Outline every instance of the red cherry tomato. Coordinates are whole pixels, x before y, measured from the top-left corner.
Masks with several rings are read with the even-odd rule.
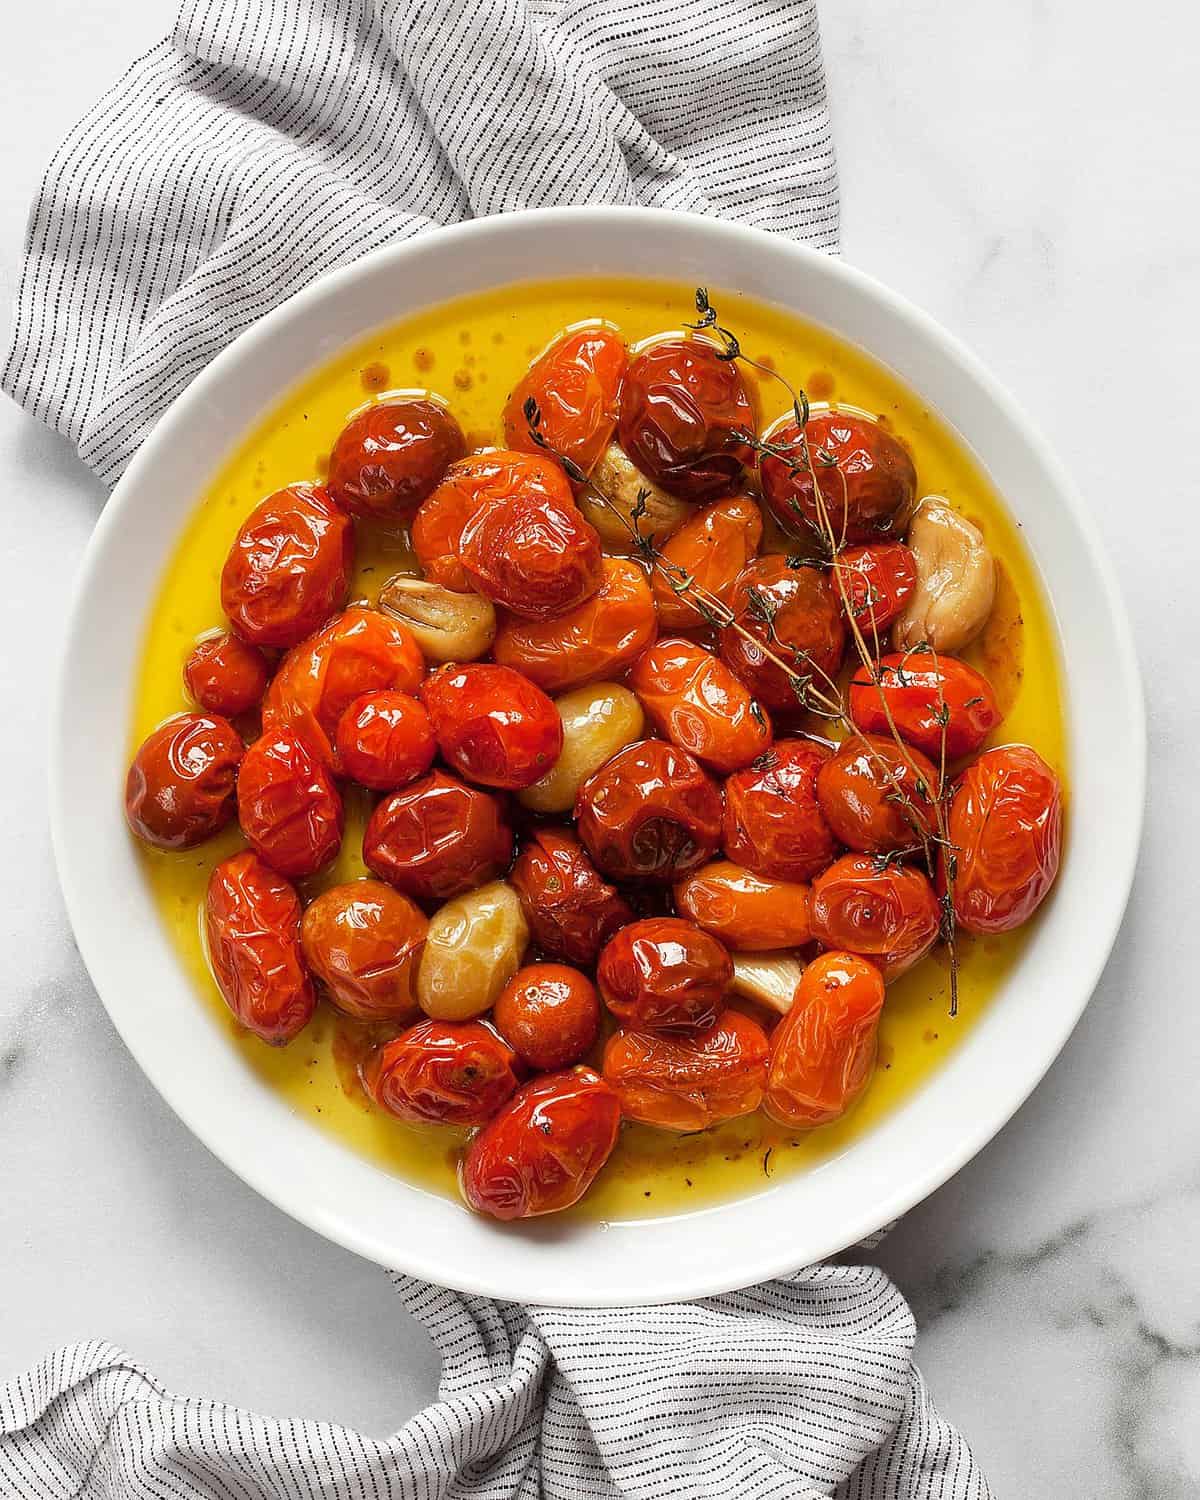
[[[305,910],[301,926],[301,939],[305,960],[336,1008],[361,1021],[405,1023],[419,1012],[415,991],[416,968],[424,945],[428,921],[422,912],[406,897],[380,881],[363,879],[332,887],[315,898]]]
[[[209,879],[205,905],[205,930],[208,958],[219,990],[237,1021],[267,1043],[283,1046],[305,1027],[315,1008],[315,992],[303,960],[299,937],[302,906],[293,887],[253,852],[246,849],[216,864]]]
[[[838,844],[816,801],[816,775],[833,754],[829,747],[809,739],[784,739],[776,742],[754,765],[729,777],[726,783],[723,828],[724,849],[727,856],[763,878],[804,882],[810,880],[833,860]]]
[[[237,798],[239,822],[251,846],[277,872],[294,879],[312,875],[330,861],[340,848],[344,821],[343,802],[326,768],[297,737],[287,732],[267,732],[246,750],[238,777]]]
[[[820,766],[816,786],[819,808],[836,837],[851,849],[868,853],[886,853],[918,845],[935,830],[936,815],[934,802],[938,785],[938,770],[922,752],[912,747],[899,748],[891,737],[876,735],[852,735],[839,745],[832,758]]]
[[[376,807],[368,823],[363,840],[363,859],[371,872],[419,901],[444,901],[496,877],[510,862],[513,840],[499,800],[436,769],[428,775],[385,797]]]
[[[757,1023],[737,1011],[725,1010],[711,1028],[689,1036],[669,1036],[643,1031],[621,1030],[606,1045],[602,1075],[618,1095],[623,1117],[672,1132],[691,1133],[755,1111],[762,1100],[766,1085],[769,1044],[765,1033]]]
[[[464,456],[467,447],[457,421],[441,402],[419,395],[370,402],[352,415],[335,442],[330,458],[327,486],[335,502],[352,515],[368,519],[405,520],[435,490],[449,465]]]
[[[522,967],[501,993],[493,1009],[493,1021],[498,1031],[525,1062],[539,1071],[553,1071],[581,1061],[594,1044],[599,1031],[600,1005],[594,985],[577,970],[560,964],[540,963]]]
[[[235,539],[221,574],[221,603],[237,634],[252,645],[286,648],[296,644],[317,629],[345,604],[354,560],[353,524],[321,487],[297,484],[279,491],[262,501],[244,522]]]
[[[773,731],[767,714],[725,664],[704,648],[681,637],[661,639],[639,658],[628,680],[655,728],[675,744],[717,772],[726,773],[748,765],[770,745]]]
[[[841,573],[841,586],[835,591],[844,610],[843,589],[850,606],[850,611],[868,647],[877,650],[879,641],[903,611],[917,584],[916,556],[901,542],[883,542],[845,548],[838,556],[837,563]]]
[[[889,982],[904,973],[929,952],[939,935],[941,911],[930,880],[918,869],[870,855],[849,854],[837,860],[813,881],[810,899],[811,926],[813,938],[825,948],[869,958]]]
[[[259,703],[270,681],[271,667],[264,653],[230,633],[226,632],[199,640],[184,664],[184,678],[187,690],[204,711],[229,717],[247,712]]]
[[[686,500],[708,501],[730,493],[740,485],[753,454],[743,436],[756,430],[756,413],[752,396],[733,360],[721,359],[719,349],[705,338],[691,338],[661,340],[640,351],[630,362],[622,394],[619,430],[620,445],[638,468],[668,492]]]
[[[957,922],[975,934],[1005,932],[1027,921],[1049,892],[1060,865],[1063,822],[1062,793],[1058,777],[1034,750],[1025,745],[1010,745],[987,751],[961,775],[949,807],[948,833],[955,860],[953,900]],[[946,888],[946,854],[943,850],[940,889]]]
[[[743,567],[756,555],[762,538],[762,517],[758,506],[746,495],[736,495],[705,506],[673,532],[661,549],[664,565],[654,571],[653,596],[663,630],[693,630],[705,624],[702,616],[670,582],[686,573],[703,592],[725,603]]]
[[[615,1093],[591,1069],[576,1069],[542,1076],[525,1085],[480,1132],[469,1145],[460,1177],[462,1193],[471,1209],[504,1220],[531,1217],[564,1210],[581,1199],[613,1151],[619,1130],[621,1110]]]
[[[526,406],[531,399],[536,403],[539,435],[552,452],[572,461],[582,471],[588,474],[610,442],[615,428],[621,386],[628,360],[626,346],[616,330],[597,322],[561,334],[531,367],[513,391],[503,413],[505,440],[512,449],[538,453],[540,445],[532,437]]]
[[[617,933],[606,945],[597,964],[597,982],[606,1005],[624,1026],[650,1031],[694,1031],[713,1025],[733,977],[732,960],[722,944],[691,922],[675,917],[656,917],[634,922]]]
[[[729,625],[720,632],[720,653],[727,664],[763,703],[776,710],[796,709],[799,701],[793,681],[766,653],[779,657],[790,671],[812,680],[813,687],[829,696],[842,659],[845,631],[833,585],[825,571],[807,566],[794,567],[781,555],[770,555],[752,561],[742,570],[728,600],[739,628]]]
[[[407,693],[392,690],[367,693],[353,701],[338,721],[335,744],[336,758],[344,775],[363,786],[376,790],[393,790],[427,773],[435,757],[437,746],[429,716],[421,703]]]
[[[236,808],[235,781],[244,746],[234,727],[218,715],[185,713],[174,716],[152,732],[140,746],[128,771],[125,793],[126,818],[132,831],[144,842],[158,848],[178,850],[190,848],[217,833],[233,819]]]
[[[561,828],[539,828],[528,837],[508,877],[521,902],[534,941],[543,952],[573,964],[591,967],[607,939],[634,917],[626,900],[600,875],[573,834]]]
[[[463,528],[460,555],[461,567],[471,587],[492,601],[526,620],[549,620],[575,609],[596,593],[604,580],[600,537],[573,502],[559,505],[530,493],[492,501],[478,508]]]
[[[890,731],[889,716],[903,739],[940,764],[944,732],[945,759],[952,761],[978,751],[987,735],[1001,720],[992,689],[984,677],[959,659],[918,649],[881,657],[875,679],[861,667],[850,681],[848,713],[859,730],[883,735]]]
[[[912,461],[902,444],[879,423],[869,418],[834,411],[812,416],[804,429],[812,467],[804,463],[799,428],[793,420],[769,432],[770,443],[788,451],[790,458],[763,456],[759,462],[763,498],[782,527],[797,534],[813,531],[826,540],[830,529],[836,542],[864,542],[900,533],[915,493],[916,475]],[[816,474],[826,512],[822,520],[812,473]]]
[[[443,666],[426,679],[421,693],[443,758],[467,779],[489,787],[517,789],[532,785],[548,772],[563,748],[562,721],[551,699],[519,673],[505,666],[478,663]]]
[[[875,965],[854,955],[830,952],[821,955],[805,968],[793,1004],[772,1035],[770,1064],[764,1107],[768,1116],[787,1126],[804,1128],[829,1122],[843,1115],[866,1086],[875,1065],[879,1019],[885,996],[884,980]]]
[[[767,880],[730,861],[713,861],[675,886],[675,901],[680,912],[734,951],[768,951],[802,946],[810,941],[809,887],[798,882]]]
[[[466,1127],[485,1125],[511,1097],[519,1084],[517,1057],[507,1043],[486,1025],[476,1021],[458,1023],[426,1019],[391,1039],[369,1056],[362,1068],[364,1085],[372,1099],[386,1112],[411,1123],[452,1125]]]

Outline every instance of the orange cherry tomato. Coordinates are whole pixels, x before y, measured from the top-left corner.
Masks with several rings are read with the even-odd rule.
[[[1007,932],[1027,921],[1049,892],[1060,865],[1063,823],[1062,792],[1058,776],[1031,747],[1009,745],[987,751],[960,776],[950,806],[947,835],[955,854],[953,902],[956,920],[971,933]],[[939,888],[946,889],[946,854],[943,850]]]
[[[346,603],[354,557],[354,537],[352,523],[321,487],[297,483],[262,500],[239,529],[221,575],[221,603],[237,635],[256,646],[288,648],[316,630]]]
[[[628,680],[655,728],[677,745],[717,772],[724,773],[746,766],[768,747],[773,736],[769,718],[741,681],[714,654],[688,640],[676,637],[659,640],[637,660]]]
[[[443,758],[464,777],[484,786],[516,790],[531,785],[547,773],[563,749],[563,723],[552,700],[525,677],[508,667],[486,663],[444,665],[427,678],[421,691]]]
[[[205,712],[231,717],[247,712],[259,703],[270,681],[271,669],[267,656],[232,633],[224,632],[199,640],[184,665],[184,679],[188,692]]]
[[[573,501],[560,505],[531,494],[520,494],[508,499],[493,500],[478,508],[463,528],[459,561],[471,587],[492,601],[526,620],[550,620],[577,608],[598,591],[604,578],[600,537]]]
[[[753,397],[734,361],[723,359],[717,346],[705,338],[663,339],[645,348],[631,360],[624,383],[618,431],[620,444],[636,466],[668,492],[690,501],[709,501],[730,493],[743,482],[745,466],[754,456],[743,435],[757,430]]]
[[[686,574],[706,593],[725,603],[743,567],[756,555],[762,538],[762,517],[758,506],[746,495],[736,495],[709,504],[685,521],[660,548],[665,566],[656,569],[653,576],[653,593],[661,627],[668,630],[693,630],[705,624],[703,616],[681,594],[671,587],[670,578]]]
[[[363,857],[369,871],[417,900],[445,901],[497,876],[511,859],[513,839],[500,800],[437,769],[382,799],[371,816],[364,835]]]
[[[465,456],[466,444],[456,419],[440,401],[416,395],[371,402],[353,414],[336,440],[330,458],[327,486],[335,502],[352,516],[393,521],[406,519],[436,489],[449,465]]]
[[[452,1125],[461,1127],[482,1126],[511,1098],[519,1084],[517,1057],[507,1043],[485,1024],[475,1021],[458,1023],[429,1019],[419,1022],[382,1045],[367,1058],[362,1069],[363,1082],[371,1098],[389,1114],[411,1123]]]
[[[405,692],[385,690],[365,694],[354,700],[339,718],[335,741],[336,759],[343,774],[361,785],[376,790],[392,790],[425,774],[433,763],[437,747],[432,725],[423,704]]]
[[[599,1031],[600,1007],[595,987],[580,971],[560,964],[540,963],[522,967],[501,993],[493,1009],[493,1021],[498,1031],[525,1062],[539,1071],[553,1071],[581,1061],[594,1044]]]
[[[759,464],[763,498],[781,526],[794,533],[814,532],[826,539],[830,528],[836,541],[865,542],[899,533],[916,491],[916,472],[905,447],[880,424],[870,418],[834,411],[812,416],[804,429],[812,468],[803,462],[799,428],[793,420],[768,433],[771,443],[792,453],[792,460],[763,455]],[[812,475],[816,474],[828,525],[822,522]]]
[[[539,414],[538,433],[553,452],[571,461],[585,473],[589,473],[611,440],[616,423],[621,387],[628,360],[626,346],[616,330],[597,322],[570,330],[556,338],[518,383],[506,405],[503,415],[505,440],[512,449],[538,453],[540,446],[532,437],[526,405],[532,398]]]
[[[271,1045],[282,1045],[293,1039],[310,1020],[316,1003],[315,991],[302,957],[300,941],[301,903],[292,885],[250,850],[244,850],[216,864],[209,879],[204,911],[207,953],[216,983],[231,1012],[243,1026]]]
[[[609,1040],[604,1055],[603,1076],[617,1094],[624,1118],[683,1134],[701,1130],[756,1111],[766,1088],[769,1042],[760,1025],[739,1012],[726,1009],[710,1028],[690,1036],[669,1036],[643,1031],[621,1030]]]
[[[607,942],[597,965],[597,982],[606,1005],[623,1025],[646,1031],[694,1031],[713,1025],[733,977],[732,961],[723,944],[691,922],[675,917],[651,917],[629,924]]]
[[[603,580],[598,591],[574,609],[548,621],[531,621],[507,615],[501,622],[492,649],[496,661],[518,671],[547,693],[557,693],[589,682],[619,677],[644,649],[654,641],[658,629],[653,597],[644,572],[636,563],[620,558],[603,558]]]
[[[623,748],[584,782],[577,796],[575,814],[579,835],[598,868],[617,879],[673,881],[707,861],[716,850],[721,838],[721,794],[716,784],[692,756],[663,741],[643,740]]]
[[[728,858],[767,879],[806,882],[832,862],[838,846],[817,802],[816,787],[817,774],[833,752],[818,741],[797,738],[777,741],[755,764],[730,776],[726,782],[723,827],[724,850]]]
[[[813,880],[810,898],[811,936],[826,949],[854,953],[873,961],[888,982],[900,976],[927,954],[938,938],[942,911],[931,882],[923,872],[909,865],[888,861],[884,857],[848,853]]]
[[[884,981],[876,966],[852,953],[824,953],[805,968],[791,1008],[773,1032],[764,1112],[787,1127],[808,1127],[826,1123],[842,1116],[867,1084],[875,1064],[879,1020],[885,997]]]
[[[868,647],[878,650],[877,644],[902,612],[916,587],[917,579],[916,559],[911,550],[902,542],[884,542],[848,547],[840,552],[837,561],[850,610]],[[845,609],[841,589],[836,589],[839,601]]]
[[[813,681],[813,687],[829,695],[841,663],[845,640],[845,629],[832,582],[824,570],[807,566],[792,566],[785,557],[775,554],[752,560],[740,573],[728,600],[738,627],[726,626],[720,633],[720,653],[730,668],[767,706],[775,710],[798,709],[797,689],[783,668],[771,660],[767,653],[780,658],[788,670]]]
[[[581,1199],[613,1151],[620,1129],[620,1106],[614,1091],[591,1069],[576,1068],[569,1071],[543,1075],[526,1084],[472,1140],[462,1165],[460,1183],[464,1199],[473,1210],[503,1220],[538,1216],[566,1209]]]
[[[729,861],[713,861],[675,886],[675,899],[678,910],[733,951],[767,951],[801,946],[810,941],[809,887],[803,883],[764,879],[742,866]]]
[[[136,753],[126,778],[125,809],[129,827],[144,842],[158,848],[177,850],[190,848],[214,835],[231,822],[236,810],[235,782],[244,747],[234,727],[218,715],[185,713],[176,715],[150,733]]]
[[[278,872],[293,879],[313,875],[333,858],[341,845],[344,821],[343,802],[326,767],[311,753],[304,742],[288,732],[269,731],[247,749],[238,775],[237,800],[239,821],[249,843],[262,858]]]
[[[819,807],[836,838],[853,850],[868,853],[886,853],[917,845],[934,830],[936,818],[934,801],[938,784],[938,770],[922,752],[910,746],[902,751],[890,737],[881,735],[853,735],[847,738],[818,772],[816,787]]]
[[[535,944],[545,953],[573,964],[591,967],[608,938],[633,918],[633,912],[623,897],[601,876],[574,835],[562,828],[539,828],[528,837],[508,877],[519,898]]]
[[[849,691],[849,716],[860,730],[884,735],[890,731],[888,712],[900,736],[939,764],[944,740],[946,760],[955,760],[978,750],[989,732],[1001,721],[992,689],[984,677],[961,660],[918,648],[904,653],[889,654],[881,658],[874,677],[861,667],[851,680]]]
[[[362,1021],[403,1023],[413,1019],[419,1010],[415,990],[416,970],[425,941],[428,919],[407,897],[378,880],[360,879],[330,888],[315,898],[306,908],[301,925],[301,941],[305,959],[312,973],[323,983],[334,1007]]]

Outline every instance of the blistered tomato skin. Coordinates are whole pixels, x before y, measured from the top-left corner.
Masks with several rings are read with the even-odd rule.
[[[837,557],[841,580],[838,597],[844,609],[848,599],[849,610],[868,647],[876,652],[885,633],[905,609],[917,586],[917,564],[912,550],[901,542],[882,542],[844,548]]]
[[[667,567],[654,570],[653,595],[662,630],[691,630],[704,624],[702,616],[669,583],[669,569],[681,570],[692,578],[697,588],[725,603],[741,571],[757,553],[762,537],[762,515],[757,505],[746,495],[737,495],[708,504],[673,532],[661,549]]]
[[[176,850],[191,848],[220,831],[233,819],[236,809],[235,779],[243,754],[243,742],[232,725],[219,715],[183,713],[168,720],[151,733],[137,750],[126,778],[125,811],[129,827],[140,840],[157,848]]]
[[[763,456],[759,464],[763,498],[782,527],[794,533],[827,537],[830,527],[837,542],[864,542],[900,535],[916,490],[916,473],[911,459],[902,444],[880,424],[871,419],[837,411],[812,416],[804,430],[813,466],[791,463],[779,457]],[[800,429],[793,420],[768,433],[772,445],[800,454]],[[823,520],[813,481],[815,471],[826,514]]]
[[[590,968],[611,936],[634,918],[628,903],[599,873],[576,837],[564,828],[540,828],[529,836],[512,868],[508,881],[517,893],[536,945],[546,954],[572,964]]]
[[[552,452],[570,461],[586,474],[591,471],[611,439],[616,424],[621,387],[628,360],[626,347],[618,332],[600,322],[562,333],[537,360],[513,390],[503,413],[505,440],[512,449],[538,453],[541,448],[531,434],[527,403],[532,399],[537,409],[539,436]]]
[[[335,741],[336,760],[343,775],[369,789],[384,791],[396,789],[427,773],[438,750],[429,717],[423,705],[409,694],[392,690],[367,693],[353,701],[339,719]]]
[[[409,1123],[451,1125],[465,1127],[485,1125],[511,1097],[519,1085],[519,1063],[511,1047],[488,1026],[474,1021],[460,1023],[425,1019],[383,1044],[363,1064],[362,1077],[369,1096],[386,1112]]]
[[[489,881],[510,863],[513,839],[500,800],[437,769],[385,798],[375,808],[364,834],[363,857],[369,870],[384,881],[420,901],[444,901]]]
[[[270,680],[271,667],[267,658],[259,649],[248,644],[232,633],[224,632],[201,639],[189,654],[184,669],[184,680],[191,697],[206,712],[232,717],[247,712],[259,704]]]
[[[838,844],[817,802],[817,774],[832,755],[830,748],[811,739],[779,739],[754,765],[729,777],[725,786],[723,829],[724,850],[729,859],[768,879],[807,882],[833,861]]]
[[[725,1010],[710,1028],[690,1036],[669,1036],[645,1031],[621,1030],[609,1040],[604,1053],[603,1076],[619,1097],[623,1117],[662,1129],[684,1133],[707,1129],[724,1121],[752,1113],[760,1106],[766,1086],[769,1042],[759,1024],[737,1011]]]
[[[426,397],[415,396],[369,403],[353,415],[336,440],[330,458],[327,486],[335,502],[350,514],[361,518],[394,521],[406,519],[435,490],[450,464],[462,458],[467,450],[459,425],[444,404]]]
[[[599,1031],[600,1005],[594,985],[579,971],[561,964],[539,963],[520,969],[501,993],[493,1008],[493,1021],[498,1031],[525,1062],[538,1071],[554,1071],[582,1061],[595,1042]]]
[[[884,981],[878,969],[870,962],[849,953],[824,953],[805,968],[791,1008],[772,1033],[770,1061],[764,1107],[770,1117],[787,1126],[805,1128],[826,1123],[842,1116],[868,1083],[876,1060],[878,1025],[885,997]]]
[[[810,941],[809,886],[796,882],[768,880],[731,861],[713,861],[679,883],[674,890],[677,910],[735,952],[760,952],[799,947]]]
[[[986,752],[960,776],[950,804],[948,833],[950,844],[957,851],[953,896],[956,919],[966,930],[981,934],[1007,932],[1028,920],[1048,894],[1060,866],[1063,823],[1062,791],[1058,777],[1034,749],[1023,745],[1009,745]],[[940,887],[946,889],[945,856],[943,852]]]
[[[660,340],[641,351],[631,360],[623,388],[618,432],[620,444],[635,465],[668,492],[688,501],[710,501],[736,490],[753,455],[743,435],[757,430],[754,401],[734,361],[722,359],[716,346],[704,338]]]
[[[675,881],[707,861],[717,849],[721,836],[721,792],[694,757],[662,741],[644,740],[625,747],[584,782],[577,797],[575,812],[578,832],[591,857],[602,871],[619,880]]]
[[[525,493],[507,499],[493,500],[478,508],[462,530],[460,564],[470,586],[499,606],[527,620],[550,620],[579,607],[599,590],[604,578],[600,537],[572,500],[562,505]]]
[[[639,658],[628,679],[653,726],[674,744],[720,774],[746,766],[768,747],[773,736],[769,717],[746,688],[716,656],[685,638],[671,637],[659,641]]]
[[[836,837],[851,850],[878,854],[918,847],[935,829],[938,770],[922,752],[908,745],[902,749],[889,737],[881,735],[851,735],[838,746],[832,758],[822,765],[817,777],[817,797],[820,809]]]
[[[429,924],[424,915],[409,899],[381,881],[362,879],[335,886],[315,898],[306,908],[301,925],[301,940],[305,959],[314,976],[322,982],[334,1007],[362,1021],[403,1023],[412,1020],[418,1012],[415,988],[416,970]]]
[[[260,503],[239,529],[221,575],[221,603],[237,635],[256,646],[290,648],[319,628],[345,604],[355,555],[352,522],[321,487],[299,484],[280,490]]]
[[[728,597],[738,628],[727,626],[720,632],[720,654],[729,667],[769,708],[795,711],[799,700],[787,671],[812,679],[813,687],[829,696],[842,659],[846,632],[832,581],[824,570],[806,566],[792,567],[782,555],[770,555],[753,560],[742,571]],[[779,657],[788,671],[776,663],[771,657]]]
[[[994,694],[985,677],[957,658],[916,649],[881,657],[875,681],[863,667],[856,672],[849,686],[849,714],[859,730],[883,735],[889,733],[889,716],[901,738],[940,764],[943,736],[947,762],[976,752],[1000,719]]]
[[[903,974],[929,952],[939,935],[941,913],[936,894],[926,874],[908,864],[886,863],[877,857],[851,853],[839,859],[813,881],[810,899],[810,919],[813,938],[827,949],[853,953],[872,960],[888,983]]]
[[[278,872],[295,880],[314,874],[332,859],[340,847],[344,823],[343,802],[327,769],[297,737],[286,733],[268,731],[247,749],[238,777],[237,800],[239,822],[247,839],[259,855]]]
[[[552,767],[563,746],[563,724],[551,699],[519,673],[500,664],[445,665],[426,679],[421,693],[444,759],[465,778],[484,786],[514,790],[534,784]]]
[[[315,1008],[316,995],[302,957],[300,941],[301,903],[289,881],[265,864],[254,851],[244,850],[218,863],[211,872],[204,911],[207,954],[219,990],[238,1022],[271,1045],[285,1045],[305,1027]]]
[[[693,923],[680,918],[658,917],[634,922],[617,933],[601,951],[596,978],[605,1003],[623,1026],[648,1031],[697,1031],[714,1023],[733,977],[732,961],[723,945]]]
[[[525,1085],[470,1143],[459,1180],[464,1199],[473,1210],[503,1220],[533,1217],[564,1210],[581,1199],[615,1148],[620,1122],[620,1106],[614,1091],[591,1069],[579,1068],[542,1076]]]

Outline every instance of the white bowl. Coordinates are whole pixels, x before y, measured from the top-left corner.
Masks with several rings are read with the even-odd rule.
[[[911,1207],[974,1155],[1016,1111],[1059,1052],[1096,984],[1122,918],[1139,842],[1144,790],[1144,715],[1136,661],[1118,588],[1073,486],[1026,416],[969,353],[924,314],[845,263],[760,232],[701,217],[637,209],[547,210],[473,222],[381,251],[318,281],[246,331],[193,382],[148,438],[109,502],[86,553],[71,617],[53,732],[51,787],[52,830],[65,897],[80,949],[103,1002],[138,1063],[188,1127],[252,1187],[311,1228],[380,1263],[465,1290],[532,1302],[607,1305],[693,1297],[753,1283],[833,1254]],[[195,995],[156,914],[123,821],[121,800],[134,681],[148,609],[189,512],[222,457],[303,374],[382,323],[458,295],[528,277],[654,273],[737,288],[826,325],[891,367],[966,438],[1021,524],[1054,605],[1069,697],[1071,821],[1069,850],[1053,901],[1012,976],[968,1038],[918,1093],[833,1161],[742,1200],[679,1217],[609,1224],[545,1220],[503,1228],[382,1172],[300,1118],[245,1065]]]

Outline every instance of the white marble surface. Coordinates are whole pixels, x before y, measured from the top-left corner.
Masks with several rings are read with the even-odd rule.
[[[908,0],[903,4],[825,4],[826,51],[841,158],[846,257],[888,279],[964,336],[1033,409],[1079,479],[1126,587],[1147,680],[1152,752],[1147,839],[1132,907],[1108,973],[1075,1036],[1035,1097],[987,1151],[898,1228],[879,1256],[912,1299],[922,1322],[920,1357],[936,1399],[970,1436],[1000,1495],[1145,1500],[1200,1496],[1200,1138],[1196,907],[1200,816],[1192,772],[1200,703],[1185,652],[1200,628],[1195,342],[1200,313],[1195,164],[1200,146],[1200,99],[1194,82],[1200,15],[1187,0],[1166,0],[1113,15],[1082,0]],[[5,1143],[0,1204],[0,1375],[8,1375],[57,1343],[98,1334],[125,1345],[173,1386],[278,1412],[326,1416],[384,1433],[429,1396],[437,1372],[430,1347],[399,1311],[379,1271],[307,1233],[256,1198],[187,1135],[136,1071],[94,997],[67,933],[48,848],[42,765],[59,608],[102,496],[62,445],[0,403],[0,469],[5,483],[0,691],[6,844],[2,889],[4,981],[0,989],[0,1127]],[[7,14],[0,58],[0,299],[8,310],[27,205],[47,155],[66,126],[164,26],[169,5],[146,0],[48,0]]]

